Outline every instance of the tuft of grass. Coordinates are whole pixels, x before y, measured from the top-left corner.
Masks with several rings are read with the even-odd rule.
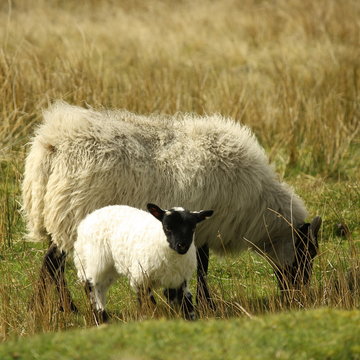
[[[20,195],[20,190],[19,185],[22,174],[21,173],[21,169],[22,167],[19,161],[2,161],[0,160],[0,235],[0,250],[2,249],[11,247],[20,238],[23,227],[23,222],[21,214]]]
[[[270,315],[248,319],[216,320],[200,321],[193,323],[178,320],[168,321],[148,321],[119,325],[102,326],[98,328],[48,334],[6,343],[0,346],[0,356],[2,360],[25,359],[90,359],[168,359],[170,354],[173,359],[189,358],[194,359],[284,359],[335,359],[348,360],[360,358],[360,334],[357,330],[360,319],[360,311],[342,311],[321,309],[304,312],[284,313],[280,315]]]

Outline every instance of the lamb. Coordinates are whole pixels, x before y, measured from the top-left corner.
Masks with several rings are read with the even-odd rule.
[[[84,217],[96,209],[109,205],[122,204],[140,208],[149,200],[154,203],[160,203],[167,208],[174,202],[187,208],[215,209],[216,213],[207,226],[199,225],[195,244],[197,248],[197,300],[213,306],[206,280],[208,271],[209,249],[219,254],[238,253],[249,248],[266,256],[274,268],[281,290],[305,285],[309,281],[313,262],[318,250],[317,236],[321,223],[321,217],[315,217],[311,223],[305,223],[307,212],[303,202],[288,185],[279,180],[264,151],[248,127],[220,115],[202,116],[188,114],[139,116],[126,111],[97,111],[57,102],[44,112],[44,121],[37,130],[26,159],[23,186],[23,204],[29,235],[33,240],[50,242],[50,247],[45,256],[41,272],[43,278],[48,273],[62,293],[64,305],[75,311],[76,307],[71,301],[64,278],[64,263],[67,253],[73,249],[77,226]]]
[[[193,240],[196,225],[213,214],[213,210],[204,210],[197,212],[191,212],[180,207],[164,210],[152,203],[147,205],[149,213],[132,207],[116,205],[101,208],[86,216],[79,225],[77,239],[74,245],[74,261],[79,278],[84,282],[94,308],[94,313],[98,322],[108,321],[108,316],[105,310],[106,294],[109,287],[119,275],[125,275],[130,281],[131,287],[137,291],[140,302],[144,294],[148,294],[152,302],[156,303],[151,291],[154,286],[177,289],[171,294],[167,294],[170,302],[178,302],[186,319],[193,320],[195,317],[191,294],[188,288],[188,283],[196,267],[196,252]]]

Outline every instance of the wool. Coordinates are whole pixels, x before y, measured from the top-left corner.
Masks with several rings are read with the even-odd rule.
[[[170,248],[160,222],[147,212],[127,206],[108,206],[97,210],[86,217],[80,224],[78,230],[78,237],[74,247],[74,262],[77,269],[79,278],[84,281],[91,279],[95,283],[102,282],[110,278],[114,280],[120,275],[126,276],[135,291],[145,286],[151,288],[156,287],[179,288],[182,283],[190,279],[196,267],[196,250],[193,242],[186,254],[182,255]]]
[[[44,120],[35,133],[26,161],[23,185],[23,205],[30,238],[36,241],[44,240],[50,235],[53,242],[62,250],[68,252],[73,249],[78,225],[85,216],[96,209],[109,205],[122,204],[144,209],[147,202],[154,202],[167,209],[175,203],[186,208],[207,208],[216,210],[212,221],[205,225],[199,224],[195,244],[198,248],[205,244],[218,254],[235,253],[249,248],[266,253],[274,263],[282,267],[294,262],[293,229],[304,223],[307,213],[303,202],[288,185],[279,180],[264,151],[249,128],[221,115],[178,114],[171,116],[153,115],[143,116],[124,111],[95,111],[57,102],[44,112]]]

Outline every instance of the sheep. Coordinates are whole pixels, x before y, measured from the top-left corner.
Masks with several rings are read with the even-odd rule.
[[[188,288],[188,283],[196,267],[196,249],[193,241],[196,225],[213,214],[213,210],[204,210],[197,212],[191,212],[180,207],[164,210],[154,204],[148,203],[147,208],[149,213],[139,209],[127,206],[113,205],[96,210],[87,216],[79,223],[77,239],[74,245],[74,262],[79,278],[85,283],[85,287],[92,303],[95,316],[98,322],[104,322],[108,320],[108,316],[105,310],[106,292],[115,279],[120,275],[125,275],[130,281],[130,285],[137,292],[140,303],[144,293],[149,295],[152,302],[157,304],[150,290],[155,286],[176,289],[176,293],[167,296],[170,302],[178,302],[186,319],[194,320],[195,316],[192,301],[192,296]]]
[[[22,187],[24,212],[26,218],[29,237],[34,241],[48,240],[50,244],[41,269],[41,279],[48,273],[57,285],[66,306],[76,311],[76,307],[71,301],[64,278],[64,263],[67,253],[73,249],[77,226],[84,217],[96,209],[109,205],[122,204],[140,208],[148,201],[161,204],[167,209],[174,202],[188,208],[211,208],[217,211],[208,227],[200,224],[195,242],[197,249],[197,301],[214,306],[207,284],[209,249],[221,255],[252,249],[266,257],[273,267],[281,290],[307,285],[310,277],[313,261],[318,251],[317,235],[321,224],[321,217],[315,217],[311,223],[305,223],[307,211],[303,202],[286,183],[279,180],[264,151],[249,128],[221,115],[178,114],[171,116],[156,115],[142,116],[123,110],[109,110],[97,111],[74,106],[57,101],[44,112],[44,121],[37,129],[25,162],[25,169]]]

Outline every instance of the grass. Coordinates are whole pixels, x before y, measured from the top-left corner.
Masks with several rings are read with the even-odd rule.
[[[218,306],[215,313],[199,306],[200,321],[195,324],[186,324],[178,320],[179,314],[170,311],[160,295],[158,309],[139,310],[126,282],[121,281],[109,293],[109,306],[114,322],[124,324],[97,330],[45,335],[45,339],[70,338],[86,338],[88,334],[104,333],[104,348],[110,349],[111,332],[135,335],[119,343],[132,353],[134,339],[153,339],[157,330],[187,343],[186,334],[192,334],[194,358],[206,350],[204,345],[212,334],[223,334],[222,329],[244,328],[255,336],[250,340],[244,331],[245,349],[259,348],[263,354],[267,354],[259,343],[271,344],[269,351],[279,348],[272,333],[263,332],[262,322],[283,329],[279,341],[286,341],[286,319],[293,317],[300,326],[294,333],[294,342],[306,336],[300,331],[309,331],[312,340],[302,346],[296,358],[335,358],[332,352],[340,354],[338,358],[356,358],[352,345],[340,347],[335,341],[329,341],[328,348],[316,343],[318,331],[326,338],[347,341],[347,330],[335,332],[337,322],[356,328],[350,318],[358,319],[359,304],[360,177],[359,173],[360,153],[360,47],[360,3],[355,0],[333,1],[321,0],[259,1],[255,0],[214,2],[209,0],[187,1],[156,0],[147,2],[125,0],[119,3],[108,0],[95,1],[23,0],[0,1],[0,320],[0,341],[5,341],[4,349],[13,349],[15,339],[38,334],[93,326],[86,299],[74,276],[71,261],[67,273],[72,292],[81,311],[79,315],[59,312],[55,294],[50,294],[44,308],[29,308],[46,245],[24,242],[25,227],[21,213],[21,182],[27,143],[41,119],[41,110],[55,99],[61,98],[71,103],[85,106],[121,108],[144,114],[155,112],[171,114],[178,112],[220,113],[250,126],[264,146],[280,177],[292,185],[304,199],[311,215],[321,215],[324,221],[320,238],[321,250],[315,264],[311,287],[284,299],[278,292],[272,270],[264,260],[252,253],[220,259],[212,256],[208,281]],[[216,344],[223,350],[229,343],[229,358],[243,347],[231,336]],[[282,348],[268,358],[288,358],[294,349]],[[41,336],[15,345],[33,348]],[[339,310],[314,311],[320,307]],[[49,354],[44,347],[38,355]],[[133,322],[144,319],[150,320],[139,324]],[[293,310],[307,310],[282,315]]]
[[[333,359],[354,360],[360,358],[360,334],[354,331],[360,320],[359,311],[345,311],[322,309],[304,312],[283,313],[279,315],[267,315],[260,318],[249,319],[211,320],[205,322],[189,323],[181,320],[171,321],[165,320],[149,321],[100,327],[87,330],[79,330],[39,336],[24,340],[12,341],[0,346],[0,356],[2,360],[81,359],[168,359],[170,355],[174,359],[189,358],[194,359],[284,359]]]

